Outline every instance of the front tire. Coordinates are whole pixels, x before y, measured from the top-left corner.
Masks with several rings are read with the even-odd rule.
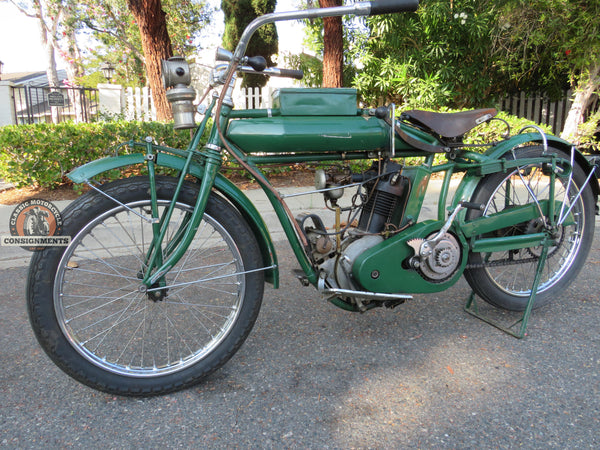
[[[164,281],[145,292],[140,288],[146,267],[146,254],[152,239],[152,225],[144,219],[151,215],[148,178],[136,177],[109,183],[103,189],[107,194],[125,204],[127,208],[98,193],[88,193],[71,204],[64,214],[63,235],[71,236],[71,244],[65,248],[50,248],[34,255],[30,267],[27,293],[30,321],[41,345],[53,361],[65,372],[81,382],[96,389],[119,395],[150,395],[163,394],[191,386],[224,364],[239,348],[250,332],[257,317],[263,296],[264,276],[262,271],[248,272],[262,267],[261,253],[250,228],[233,206],[216,194],[212,193],[194,239],[181,259],[165,276]],[[188,220],[198,193],[197,185],[185,183],[168,226],[162,249],[163,254],[169,253],[169,241],[176,241],[181,224]],[[176,184],[174,179],[158,177],[156,186],[160,218],[173,197]]]
[[[555,200],[565,203],[565,210],[574,203],[571,214],[573,221],[567,221],[556,230],[557,245],[549,248],[546,262],[536,294],[534,308],[540,307],[559,297],[581,270],[587,257],[593,238],[595,200],[589,184],[583,191],[580,197],[576,198],[587,177],[577,163],[573,168],[573,181],[569,187],[567,178],[555,178]],[[514,311],[524,311],[529,299],[541,251],[541,247],[490,253],[470,253],[468,261],[469,268],[465,271],[465,277],[475,293],[493,306]],[[482,178],[470,201],[485,205],[484,212],[469,210],[466,219],[472,219],[480,215],[488,215],[516,206],[533,202],[533,196],[527,191],[526,184],[538,199],[548,199],[549,178],[540,165],[533,164],[505,173],[495,173]],[[543,220],[538,219],[493,233],[493,237],[540,232],[543,228]],[[516,149],[513,155],[517,158],[534,158],[542,155],[542,146],[530,146]],[[569,160],[569,156],[557,149],[549,148],[547,152]],[[569,194],[565,195],[568,186]]]

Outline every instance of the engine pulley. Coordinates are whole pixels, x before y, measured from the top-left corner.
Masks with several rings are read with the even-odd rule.
[[[455,272],[459,266],[461,261],[461,250],[460,245],[455,236],[450,233],[445,233],[437,243],[425,254],[418,255],[418,248],[421,248],[421,244],[435,237],[438,233],[433,233],[425,239],[415,239],[408,242],[408,245],[414,248],[417,254],[413,259],[412,267],[415,267],[424,279],[434,282],[442,282],[451,277]],[[414,260],[419,261],[416,265]]]

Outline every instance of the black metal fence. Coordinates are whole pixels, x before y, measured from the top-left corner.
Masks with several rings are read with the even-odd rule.
[[[56,88],[19,85],[13,87],[13,95],[16,124],[55,123],[67,121],[82,122],[90,122],[96,119],[98,112],[98,89],[61,87]]]

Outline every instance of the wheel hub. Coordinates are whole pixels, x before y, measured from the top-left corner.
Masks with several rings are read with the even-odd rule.
[[[162,289],[158,282],[153,284],[150,288],[147,293],[148,298],[153,301],[156,302],[164,300],[168,295],[168,289],[163,287]]]
[[[143,284],[138,287],[138,292],[145,293],[148,299],[154,302],[161,301],[168,297],[168,289],[160,286],[159,282],[155,282],[149,289]]]

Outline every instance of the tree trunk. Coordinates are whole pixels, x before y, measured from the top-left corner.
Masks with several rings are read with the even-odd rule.
[[[50,23],[46,23],[44,9],[47,9],[47,5],[40,0],[33,0],[33,16],[18,6],[28,16],[37,18],[40,29],[41,42],[46,54],[46,72],[48,83],[51,88],[60,86],[57,72],[55,51],[56,47],[56,29],[62,13],[62,8],[59,7],[54,16],[49,18]],[[49,106],[50,110],[52,123],[59,123],[59,111],[57,107]]]
[[[77,80],[84,75],[84,70],[81,63],[82,59],[80,51],[76,41],[75,31],[74,28],[70,28],[67,34],[66,43],[66,49],[62,48],[63,56],[67,63],[68,88],[72,88],[67,91],[70,101],[74,108],[74,121],[78,123],[86,121],[85,98],[77,88]]]
[[[50,23],[46,23],[44,10],[47,5],[40,0],[34,0],[32,6],[35,13],[31,14],[17,5],[18,8],[29,17],[34,17],[38,20],[40,31],[41,42],[46,54],[46,70],[48,82],[50,87],[57,87],[59,83],[56,66],[55,50],[56,46],[56,39],[55,35],[59,20],[62,15],[62,7],[55,11],[55,16],[49,18]]]
[[[343,36],[342,21],[341,17],[329,17],[323,19],[324,23],[324,43],[323,66],[323,78],[322,87],[343,87]],[[327,7],[342,6],[342,0],[319,0],[320,7]]]
[[[172,50],[170,38],[167,30],[165,14],[160,0],[127,0],[128,5],[138,25],[140,32],[145,61],[147,79],[150,86],[158,120],[167,121],[172,119],[171,109],[166,97],[166,93],[161,78],[161,61],[172,56]]]
[[[591,101],[593,94],[597,91],[600,84],[600,61],[592,63],[586,76],[582,76],[577,87],[575,97],[573,103],[570,108],[561,135],[562,139],[569,140],[577,145],[580,137],[578,127],[583,123],[585,119],[584,115]]]

